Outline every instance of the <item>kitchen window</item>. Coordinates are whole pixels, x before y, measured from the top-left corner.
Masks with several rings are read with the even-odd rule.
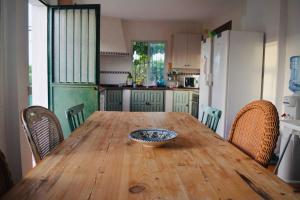
[[[157,85],[162,85],[164,82],[165,56],[166,54],[166,46],[165,42],[140,41],[133,41],[133,60],[132,71],[133,79],[137,85],[144,85],[148,86]]]

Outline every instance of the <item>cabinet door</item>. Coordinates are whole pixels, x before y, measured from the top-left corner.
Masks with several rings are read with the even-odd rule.
[[[201,44],[201,35],[199,34],[188,34],[187,51],[187,62],[188,66],[186,67],[193,68],[199,68],[200,70],[200,62]]]
[[[173,40],[173,57],[172,61],[174,66],[174,68],[179,68],[186,67],[187,63],[187,34],[175,34]]]
[[[107,90],[106,93],[106,111],[122,111],[122,104],[123,94],[122,90]]]
[[[198,102],[192,102],[191,115],[198,119],[198,112],[199,106]]]
[[[129,109],[133,112],[146,112],[147,110],[147,104],[146,106],[147,98],[147,91],[145,90],[132,90],[131,93],[131,109]]]
[[[164,110],[164,91],[158,91],[152,90],[154,91],[148,91],[147,101],[148,107],[147,111],[152,112],[163,112]]]
[[[190,95],[189,91],[174,91],[173,96],[173,112],[184,112],[189,113],[190,111]]]

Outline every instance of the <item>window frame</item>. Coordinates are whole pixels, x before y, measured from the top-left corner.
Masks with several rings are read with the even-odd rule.
[[[164,43],[165,45],[165,52],[164,67],[163,78],[166,82],[167,75],[167,71],[166,67],[168,55],[168,44],[167,40],[147,40],[141,39],[143,40],[133,39],[135,40],[131,40],[131,73],[133,73],[132,69],[133,59],[132,61],[133,57],[133,48],[134,42],[147,42],[148,44],[153,43]],[[150,48],[148,48],[148,55],[150,55]],[[148,77],[148,74],[147,75]]]

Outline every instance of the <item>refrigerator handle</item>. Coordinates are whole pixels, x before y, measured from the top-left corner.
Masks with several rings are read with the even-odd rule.
[[[206,85],[211,86],[213,85],[212,73],[207,73],[206,76]]]

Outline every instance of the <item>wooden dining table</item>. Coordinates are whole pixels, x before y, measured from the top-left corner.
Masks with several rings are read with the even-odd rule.
[[[44,200],[49,199],[87,199],[98,199],[103,200],[126,199],[132,200],[137,199],[159,200],[174,199],[182,200],[189,199],[223,199],[227,200],[284,199],[300,199],[300,195],[276,176],[231,144],[222,139],[192,116],[186,113],[116,112],[95,112],[59,146],[33,169],[2,198],[11,200],[32,199]],[[136,129],[149,128],[162,128],[172,130],[177,133],[177,138],[164,146],[157,148],[145,147],[137,142],[129,141],[128,134]]]

